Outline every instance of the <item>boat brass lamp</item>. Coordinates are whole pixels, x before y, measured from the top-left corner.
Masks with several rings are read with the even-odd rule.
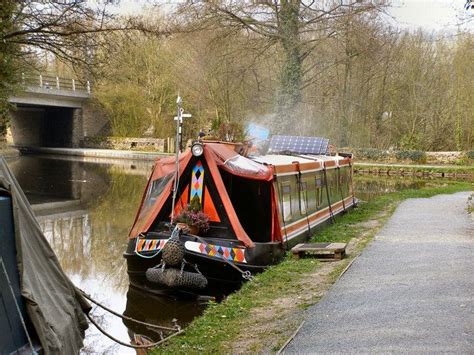
[[[192,145],[191,149],[193,156],[198,157],[202,155],[203,153],[203,145],[201,143],[197,142]]]

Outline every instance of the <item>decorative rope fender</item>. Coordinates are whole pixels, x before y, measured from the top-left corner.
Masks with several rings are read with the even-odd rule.
[[[184,287],[187,288],[193,288],[202,289],[207,286],[208,282],[205,276],[199,273],[184,271],[173,268],[165,269],[162,266],[157,268],[149,268],[146,272],[146,277],[148,281],[174,288]]]
[[[168,241],[164,246],[162,250],[162,261],[167,265],[177,267],[181,265],[183,261],[185,254],[185,247],[183,243],[176,237],[171,237]]]

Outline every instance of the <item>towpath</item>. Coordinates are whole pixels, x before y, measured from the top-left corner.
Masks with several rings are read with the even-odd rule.
[[[469,193],[464,192],[451,195],[440,195],[427,199],[410,199],[403,202],[379,234],[318,304],[308,309],[305,323],[285,350],[286,353],[378,353],[382,352],[433,353],[445,352],[469,354],[474,353],[474,220],[466,213],[466,203]]]

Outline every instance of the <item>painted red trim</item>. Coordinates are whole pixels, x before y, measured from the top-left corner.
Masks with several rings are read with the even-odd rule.
[[[129,238],[135,238],[141,233],[146,233],[152,225],[167,199],[168,199],[172,189],[174,178],[170,179],[170,180],[157,200],[154,205],[148,208],[153,210],[142,218],[147,220],[142,222],[138,217],[142,210],[144,199],[148,190],[148,186],[151,182],[152,178],[150,178],[142,199],[142,203],[138,212],[136,220],[129,234]],[[179,163],[180,171],[180,178],[185,170],[192,156],[191,150],[189,150],[183,153],[182,158]],[[151,176],[153,177],[153,173]]]
[[[329,161],[325,161],[324,164],[325,167],[335,167],[337,165],[335,160],[331,160]]]
[[[218,192],[220,196],[226,212],[232,227],[236,235],[237,239],[243,242],[246,247],[254,247],[254,243],[249,237],[240,223],[232,204],[219,171],[216,163],[210,151],[204,147],[204,156],[212,176]]]
[[[308,228],[307,227],[307,221],[305,216],[297,221],[290,222],[288,223],[293,225],[289,226],[286,226],[286,230],[287,234],[294,232],[304,227]],[[327,207],[323,210],[319,211],[312,215],[308,218],[310,223],[311,223],[323,217],[329,216],[330,212]],[[341,208],[343,206],[342,201],[332,204],[332,208],[335,209]],[[353,201],[351,196],[344,199],[345,203]],[[285,227],[281,227],[281,231],[284,233]]]

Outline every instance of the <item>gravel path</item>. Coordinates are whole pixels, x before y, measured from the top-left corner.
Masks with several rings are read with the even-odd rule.
[[[296,336],[286,349],[285,353],[378,353],[382,352],[429,353],[451,353],[474,354],[474,221],[466,212],[466,203],[469,193],[464,192],[451,195],[440,195],[427,199],[410,199],[403,202],[376,238],[355,261],[351,267],[318,304],[308,309],[305,323]]]

